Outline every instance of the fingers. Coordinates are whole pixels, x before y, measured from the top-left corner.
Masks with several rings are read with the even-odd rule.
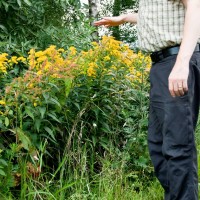
[[[187,81],[183,81],[183,89],[185,93],[188,92],[188,86]]]
[[[178,82],[177,85],[178,91],[177,92],[177,96],[183,96],[184,95],[183,84],[182,82]]]
[[[169,80],[169,90],[172,97],[181,96],[183,96],[188,90],[187,80],[178,81],[176,80]]]
[[[122,19],[119,15],[118,17],[105,17],[102,19],[98,21],[94,22],[95,27],[96,26],[99,26],[104,25],[105,27],[118,26],[123,23]]]
[[[93,23],[95,26],[100,26],[104,25],[105,27],[109,27],[110,25],[110,18],[108,17],[104,17],[104,18],[100,20]]]
[[[168,78],[169,90],[172,97],[181,96],[183,96],[188,90],[188,86],[189,68],[188,63],[179,63],[177,60],[177,63],[173,68]]]
[[[169,90],[172,97],[173,97],[177,96],[175,94],[173,85],[171,81],[169,81]]]
[[[98,21],[97,21],[93,23],[95,26],[99,26],[107,24],[105,23],[107,22],[103,19]]]

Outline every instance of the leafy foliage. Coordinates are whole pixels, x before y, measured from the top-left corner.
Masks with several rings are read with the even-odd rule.
[[[121,0],[121,5],[122,9],[131,9],[135,8],[135,5],[137,8],[138,4],[138,0],[123,0],[122,2]]]
[[[58,46],[68,48],[76,40],[78,45],[85,45],[85,42],[79,42],[86,38],[86,42],[90,38],[84,37],[85,35],[89,36],[93,31],[93,29],[89,28],[89,23],[88,19],[85,19],[85,14],[80,10],[80,1],[71,1],[43,0],[10,0],[6,1],[2,0],[0,3],[0,37],[1,41],[0,46],[0,52],[7,52],[11,54],[25,55],[28,50],[33,47],[41,49],[45,49],[50,45],[54,44]],[[78,38],[82,33],[82,37]],[[83,25],[84,23],[86,27]]]
[[[5,55],[2,64],[7,70],[12,69],[21,63],[27,66],[28,70],[20,77],[16,78],[6,87],[4,96],[0,102],[1,115],[0,116],[0,125],[3,138],[10,138],[1,141],[1,148],[4,152],[3,157],[4,163],[10,164],[9,173],[2,169],[6,176],[11,173],[12,185],[5,184],[5,188],[15,187],[23,182],[16,181],[16,177],[22,177],[24,168],[18,163],[24,163],[29,176],[38,177],[42,171],[47,171],[53,173],[53,169],[59,169],[55,173],[53,179],[63,179],[64,176],[75,181],[76,178],[71,177],[71,171],[76,170],[76,177],[83,176],[83,169],[88,172],[89,179],[103,170],[103,160],[105,157],[112,161],[110,168],[114,169],[121,166],[121,162],[126,163],[124,169],[131,172],[134,181],[138,176],[147,179],[147,175],[152,173],[146,148],[146,136],[147,116],[148,110],[146,103],[148,100],[148,82],[145,81],[150,67],[150,59],[140,53],[136,54],[126,45],[121,42],[115,40],[111,37],[105,37],[98,43],[93,41],[91,50],[78,52],[75,47],[71,47],[67,50],[61,49],[51,46],[43,51],[38,51],[31,49],[28,57],[20,57]],[[80,159],[85,156],[85,165],[80,164]],[[42,153],[43,159],[38,159]],[[26,176],[22,180],[26,181]],[[12,151],[12,155],[8,153]],[[50,161],[54,159],[53,163]]]

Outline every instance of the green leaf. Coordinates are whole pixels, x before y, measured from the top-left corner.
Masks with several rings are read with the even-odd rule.
[[[18,5],[21,7],[22,3],[21,4],[21,0],[17,0]]]
[[[103,122],[102,125],[103,125],[101,129],[103,131],[107,133],[111,133],[111,132],[110,128],[108,124]]]
[[[97,142],[97,137],[96,136],[92,136],[92,141],[94,146],[96,146]]]
[[[6,11],[8,11],[9,5],[9,4],[4,1],[2,3],[4,6]]]
[[[49,132],[49,134],[53,139],[53,140],[57,141],[56,140],[54,136],[53,131],[48,127],[44,127],[44,129],[45,129],[48,134]]]
[[[75,102],[74,105],[78,108],[79,112],[80,110],[81,109],[79,104]]]
[[[43,119],[46,111],[46,107],[39,107],[39,111],[41,115],[42,120]]]
[[[60,88],[56,85],[52,83],[48,83],[48,85],[53,86],[59,93],[60,89]]]
[[[5,119],[5,124],[7,128],[9,124],[9,120],[7,116]]]
[[[50,113],[46,114],[51,117],[51,118],[59,123],[61,123],[61,122],[57,117],[56,115]]]
[[[13,115],[13,110],[9,110],[9,115]]]
[[[41,124],[41,120],[40,119],[36,119],[35,122],[35,126],[38,132],[39,132]]]
[[[5,176],[6,176],[5,172],[4,171],[0,169],[0,175]]]
[[[50,98],[50,101],[57,105],[61,108],[61,106],[59,102],[55,99],[54,98]]]
[[[104,142],[99,142],[102,147],[108,151],[110,151],[110,150],[107,144],[103,143]]]
[[[140,156],[138,160],[135,161],[138,165],[139,166],[144,168],[147,167],[147,160],[148,162],[147,158],[143,157],[145,156]]]
[[[8,166],[7,162],[5,160],[1,159],[0,158],[0,163],[5,166]]]
[[[72,80],[71,79],[67,79],[65,82],[66,92],[66,96],[68,96],[71,88],[72,82]]]
[[[7,28],[3,25],[0,25],[0,27],[5,33],[9,33],[8,32]]]
[[[28,0],[24,0],[24,1],[27,5],[31,6],[33,4]]]
[[[20,141],[22,142],[23,148],[29,151],[29,150],[31,146],[31,142],[29,138],[24,132],[22,129],[18,128],[15,130],[11,132],[13,132],[17,135]]]
[[[33,112],[32,112],[30,107],[25,107],[25,110],[26,114],[34,120],[34,117]]]

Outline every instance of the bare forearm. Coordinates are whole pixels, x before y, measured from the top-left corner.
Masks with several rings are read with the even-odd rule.
[[[136,24],[137,22],[137,18],[138,14],[136,13],[130,13],[128,14],[121,15],[119,16],[109,17],[105,17],[102,19],[93,23],[95,24],[93,25],[98,26],[102,26],[102,25],[106,27],[118,26],[127,22],[133,23]]]
[[[194,49],[199,37],[200,37],[200,1],[198,0],[183,0],[184,4],[186,7],[186,14],[185,21],[183,38],[179,54],[178,55],[178,59],[179,59],[184,62],[189,62],[190,59],[193,53]]]
[[[188,90],[188,84],[187,82],[189,74],[189,62],[192,55],[199,37],[200,37],[200,4],[199,0],[182,0],[186,8],[186,15],[185,19],[184,28],[183,39],[180,48],[179,54],[178,54],[176,62],[170,74],[168,79],[169,83],[169,90],[171,94],[173,97],[180,96],[184,95]]]
[[[130,13],[122,15],[121,15],[123,22],[126,23],[127,22],[135,24],[137,23],[138,13]]]

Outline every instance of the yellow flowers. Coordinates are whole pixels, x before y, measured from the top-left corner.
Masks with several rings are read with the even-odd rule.
[[[18,79],[18,81],[24,81],[26,84],[26,89],[35,90],[38,86],[40,82],[42,83],[48,79],[64,79],[70,77],[76,76],[82,74],[87,76],[92,79],[97,78],[104,75],[115,76],[116,80],[116,74],[120,74],[120,76],[132,81],[135,82],[141,82],[145,79],[148,74],[149,69],[150,71],[151,62],[150,58],[140,52],[136,53],[131,50],[128,45],[114,39],[113,37],[103,36],[99,42],[91,42],[92,47],[87,51],[82,51],[78,53],[76,48],[72,46],[67,50],[61,48],[57,50],[56,46],[52,45],[44,51],[36,51],[35,49],[31,49],[28,53],[29,55],[27,58],[20,56],[21,57],[13,56],[8,59],[8,54],[4,53],[0,55],[0,75],[6,73],[9,66],[13,67],[21,62],[30,67],[22,80]]]
[[[41,57],[45,55],[45,52],[41,51],[37,51],[39,52],[35,52],[35,57]],[[31,54],[31,51],[30,52]],[[33,52],[34,54],[34,51]]]
[[[37,60],[38,64],[39,63],[43,62],[47,60],[47,56],[40,56]]]
[[[112,59],[108,56],[105,56],[104,59],[104,61],[108,61]]]
[[[17,57],[18,56],[12,56],[10,60],[11,63],[18,64]]]
[[[66,51],[62,48],[58,49],[58,52],[63,53],[61,52],[65,52]]]
[[[23,98],[25,103],[32,105],[36,110],[42,103],[44,98],[44,94],[49,93],[53,93],[54,90],[61,93],[66,96],[68,95],[72,85],[74,76],[82,81],[86,81],[90,87],[94,83],[102,87],[102,82],[108,85],[109,88],[112,84],[114,88],[116,84],[122,85],[128,83],[130,87],[140,88],[141,84],[145,83],[151,66],[151,61],[149,57],[141,53],[132,51],[127,45],[115,40],[113,37],[104,36],[99,42],[93,42],[90,49],[87,51],[78,52],[75,47],[71,47],[67,50],[63,49],[58,49],[53,45],[43,51],[38,51],[34,49],[29,50],[27,57],[19,56],[9,56],[6,53],[0,54],[0,78],[11,69],[13,69],[16,65],[21,66],[25,65],[27,70],[23,72],[23,76],[16,78],[5,88],[5,101],[0,99],[0,115],[6,115],[4,111],[8,106],[20,102],[18,97]]]
[[[3,73],[3,74],[7,73],[7,69],[6,64],[8,60],[7,58],[8,54],[4,53],[0,55],[0,74]]]
[[[145,55],[140,52],[136,53],[131,50],[128,45],[114,39],[113,37],[103,36],[102,40],[98,42],[91,42],[92,48],[88,52],[82,51],[79,55],[79,59],[76,60],[76,62],[79,66],[79,69],[81,69],[81,73],[85,73],[90,77],[97,78],[97,74],[107,74],[118,73],[123,70],[124,78],[127,78],[133,82],[141,83],[141,80],[147,78],[148,72],[151,65],[151,61],[149,57]]]
[[[94,69],[98,67],[96,63],[93,62],[88,64],[89,67],[87,71],[88,76],[95,76],[96,72],[96,70]]]
[[[70,52],[71,57],[72,56],[76,55],[77,52],[75,47],[71,47],[69,48]]]
[[[6,105],[6,102],[4,100],[0,100],[0,105],[4,105],[2,106]]]
[[[3,100],[0,100],[0,104],[1,106],[5,106],[6,104],[7,103]],[[4,114],[0,109],[0,115],[3,115]]]
[[[43,93],[51,91],[52,87],[56,87],[56,84],[60,85],[62,83],[64,86],[67,79],[72,80],[75,74],[74,73],[77,67],[76,63],[76,54],[75,56],[76,51],[75,47],[71,47],[70,50],[66,51],[63,49],[58,49],[53,45],[43,51],[39,51],[32,49],[28,52],[28,56],[27,58],[20,56],[21,57],[14,56],[10,57],[10,61],[7,57],[9,56],[6,54],[0,54],[0,60],[3,66],[8,67],[14,67],[19,64],[23,63],[23,65],[28,65],[26,71],[24,71],[23,76],[16,77],[5,89],[5,96],[9,96],[14,97],[6,99],[7,104],[11,104],[18,99],[21,94],[24,94],[23,98],[26,98],[26,101],[32,103],[33,107],[38,107],[40,101],[43,97]],[[4,101],[0,101],[0,105],[5,105]],[[58,85],[57,89],[60,89]]]
[[[36,72],[37,76],[49,76],[52,78],[69,77],[67,76],[72,74],[67,72],[71,67],[72,67],[74,63],[72,60],[74,56],[75,56],[77,52],[75,47],[71,47],[70,46],[69,51],[65,51],[65,50],[61,48],[57,50],[55,45],[51,45],[50,47],[43,51],[37,51],[33,49],[32,48],[29,52],[28,62],[30,66],[30,69]],[[68,53],[69,55],[66,54]],[[68,56],[67,58],[65,57]]]
[[[35,84],[31,83],[29,85],[28,83],[28,88],[31,89],[35,86],[33,85]]]
[[[26,58],[22,57],[18,57],[17,60],[18,62],[22,61],[20,62],[25,62],[26,60]]]
[[[120,58],[121,56],[121,52],[118,50],[113,50],[112,52],[111,50],[111,55],[116,56],[114,57]]]

